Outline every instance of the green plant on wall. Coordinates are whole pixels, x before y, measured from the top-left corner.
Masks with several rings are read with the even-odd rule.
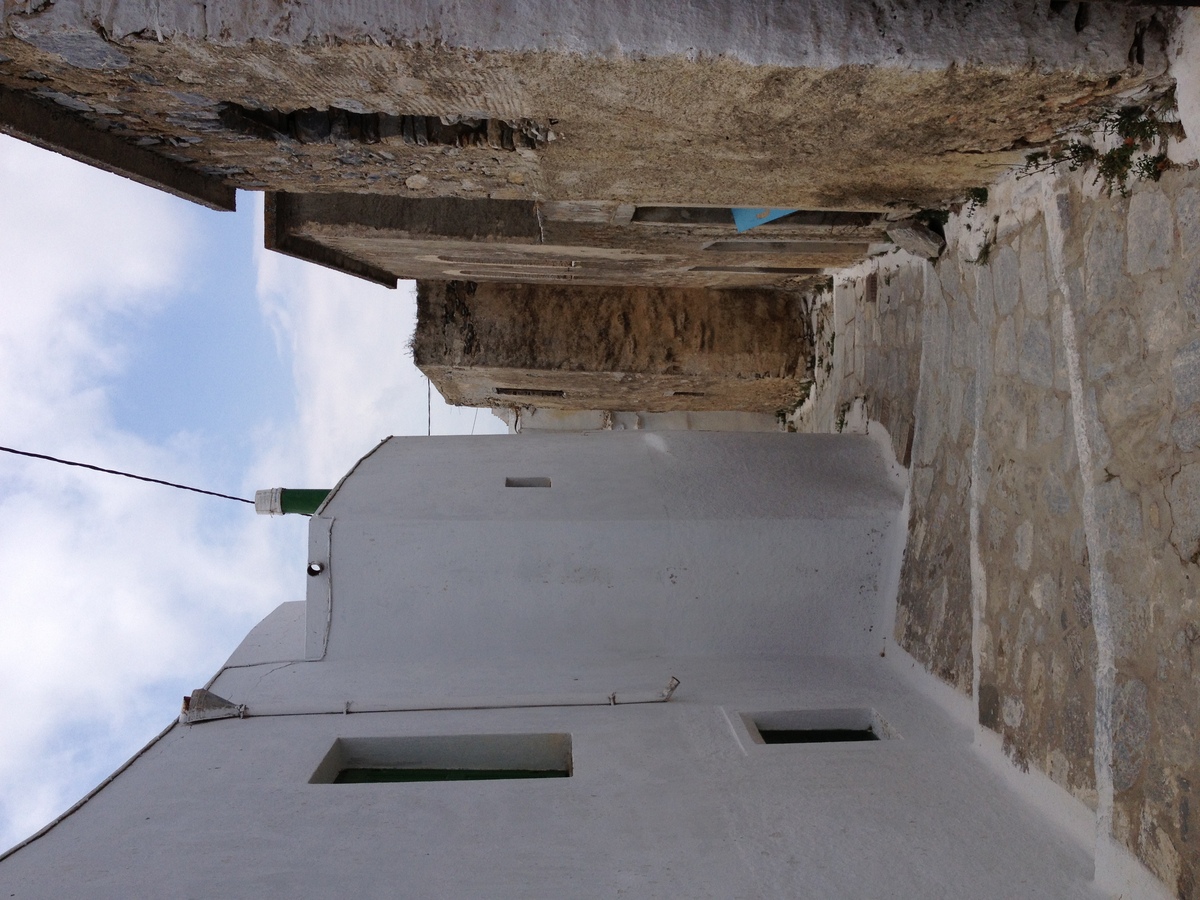
[[[1092,121],[1092,136],[1067,140],[1027,155],[1021,177],[1052,170],[1065,164],[1070,172],[1096,166],[1096,181],[1102,184],[1110,197],[1114,189],[1122,196],[1128,196],[1130,178],[1158,181],[1164,171],[1172,166],[1165,151],[1166,138],[1170,130],[1169,123],[1164,123],[1155,109],[1130,106],[1117,110],[1104,112]],[[1102,151],[1091,140],[1097,134],[1118,139],[1117,145]]]
[[[965,212],[968,216],[973,213],[980,207],[987,204],[989,197],[989,190],[985,187],[978,187],[967,190]]]

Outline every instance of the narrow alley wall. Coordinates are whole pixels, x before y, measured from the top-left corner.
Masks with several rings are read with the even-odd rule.
[[[1200,790],[1200,607],[1200,171],[1171,170],[1158,181],[1132,184],[1129,197],[1106,196],[1089,171],[1006,179],[992,189],[990,203],[960,212],[947,225],[948,250],[935,265],[895,252],[840,275],[831,292],[813,298],[817,381],[811,398],[793,417],[799,430],[832,431],[886,426],[898,460],[910,467],[910,522],[898,600],[896,640],[928,669],[975,699],[979,724],[1001,735],[1007,756],[1020,767],[1035,767],[1096,811],[1099,836],[1111,834],[1181,898],[1200,897],[1200,843],[1195,816]]]

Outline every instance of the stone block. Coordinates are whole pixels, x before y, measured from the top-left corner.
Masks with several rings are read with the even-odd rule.
[[[1200,447],[1200,407],[1192,407],[1176,414],[1171,426],[1171,438],[1181,451],[1190,452]]]
[[[1085,393],[1086,415],[1083,420],[1091,446],[1093,467],[1096,472],[1102,472],[1108,467],[1113,455],[1113,447],[1107,431],[1104,427],[1099,417],[1096,393],[1094,389],[1089,388]]]
[[[1086,584],[1077,576],[1073,581],[1071,597],[1072,606],[1078,621],[1083,628],[1090,628],[1092,620],[1092,600],[1090,588],[1090,583]]]
[[[1171,367],[1175,405],[1177,409],[1185,409],[1200,401],[1200,338],[1184,346],[1175,355]]]
[[[924,225],[914,220],[904,220],[887,229],[887,236],[899,247],[917,256],[932,260],[938,258],[945,246],[944,239]]]
[[[1085,255],[1086,275],[1084,282],[1084,296],[1079,298],[1081,308],[1088,313],[1128,293],[1127,280],[1124,267],[1122,251],[1124,236],[1114,216],[1108,210],[1096,214],[1094,226],[1087,238]]]
[[[1200,322],[1200,255],[1196,255],[1188,261],[1183,276],[1179,299],[1193,326]]]
[[[1025,520],[1017,528],[1014,535],[1016,547],[1014,558],[1014,564],[1023,571],[1028,571],[1032,563],[1032,559],[1034,528],[1032,522]]]
[[[1191,187],[1180,191],[1175,198],[1176,219],[1180,240],[1181,255],[1185,258],[1194,257],[1200,250],[1200,188]]]
[[[1053,473],[1048,473],[1042,481],[1042,498],[1050,512],[1056,516],[1066,516],[1070,510],[1070,495],[1060,479]]]
[[[1014,311],[1018,302],[1022,283],[1017,252],[1010,246],[1005,245],[994,252],[992,265],[989,267],[992,278],[992,287],[996,311],[999,315],[1008,316]],[[1043,285],[1045,280],[1043,271]]]
[[[1120,479],[1111,479],[1095,486],[1094,491],[1096,510],[1102,532],[1102,537],[1111,549],[1115,549],[1129,546],[1142,538],[1142,512],[1140,502],[1134,494],[1124,488]]]
[[[1127,218],[1127,269],[1132,276],[1169,267],[1174,249],[1174,223],[1168,198],[1160,189],[1147,187],[1134,193],[1130,200]]]
[[[1180,471],[1173,477],[1167,491],[1167,499],[1170,504],[1173,523],[1171,534],[1171,541],[1182,560],[1189,561],[1196,557],[1200,549],[1200,463],[1190,463],[1181,467]]]
[[[967,304],[955,298],[950,309],[952,338],[951,339],[951,361],[955,367],[962,368],[973,367],[977,356],[977,339],[975,323]]]
[[[1034,435],[1034,441],[1038,444],[1048,443],[1060,437],[1063,433],[1064,421],[1064,410],[1065,404],[1056,394],[1048,394],[1042,400],[1037,409],[1036,425]]]
[[[1057,310],[1051,315],[1052,337],[1054,346],[1060,348],[1055,354],[1054,366],[1053,385],[1055,389],[1065,394],[1070,394],[1070,382],[1063,330],[1064,324],[1061,314]]]
[[[1019,353],[1018,368],[1021,379],[1032,385],[1045,388],[1052,388],[1054,381],[1054,361],[1050,331],[1044,323],[1027,319],[1022,330]]]
[[[1046,238],[1044,225],[1039,221],[1035,226],[1025,231],[1021,236],[1020,249],[1019,272],[1021,298],[1027,311],[1036,316],[1044,315],[1048,308],[1050,288],[1047,277],[1045,244]]]
[[[1005,317],[996,330],[996,336],[994,348],[994,370],[997,375],[1004,375],[1011,376],[1017,374],[1018,365],[1015,323],[1011,317]]]
[[[1151,356],[1174,351],[1182,335],[1186,335],[1189,327],[1195,327],[1200,321],[1200,257],[1197,257],[1180,280],[1153,277],[1140,279],[1137,285],[1136,305],[1131,308],[1140,326],[1146,353]],[[1190,304],[1186,312],[1183,303]]]
[[[1140,358],[1141,342],[1136,321],[1126,311],[1118,309],[1100,314],[1090,322],[1085,343],[1087,378],[1098,379],[1124,368]]]
[[[1137,678],[1120,681],[1116,688],[1113,705],[1113,774],[1114,788],[1118,791],[1127,790],[1135,784],[1142,771],[1147,741],[1150,734],[1149,693],[1146,685]]]

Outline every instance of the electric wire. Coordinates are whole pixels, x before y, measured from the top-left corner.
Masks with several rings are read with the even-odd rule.
[[[154,478],[102,467],[76,461],[62,459],[47,455],[0,446],[0,451],[18,455],[91,470],[107,474],[111,474],[215,497],[232,500],[253,505],[253,500],[243,498]]]

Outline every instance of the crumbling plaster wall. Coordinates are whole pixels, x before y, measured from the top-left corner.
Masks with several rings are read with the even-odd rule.
[[[463,5],[451,16],[437,3],[222,2],[57,0],[53,3],[5,0],[0,37],[0,88],[34,93],[103,129],[253,190],[394,192],[408,195],[862,209],[934,205],[990,179],[1022,147],[1044,141],[1095,104],[1146,86],[1165,73],[1161,25],[1172,13],[1109,6],[1078,32],[1074,14],[1053,14],[1042,0],[981,3],[828,0],[805,4],[711,2],[660,15],[597,3],[510,0],[498,8]],[[280,111],[343,109],[353,113],[531,119],[557,139],[534,148],[414,146],[396,137],[366,143],[342,137],[315,143],[241,133],[224,125],[218,113],[223,103]]]
[[[1128,198],[1104,195],[1089,173],[1002,180],[988,205],[951,219],[947,252],[936,265],[895,254],[845,274],[816,310],[818,355],[813,399],[793,419],[800,429],[831,430],[882,421],[910,469],[910,523],[898,602],[897,639],[924,665],[975,698],[980,724],[1001,735],[1006,752],[1019,767],[1034,766],[1096,811],[1100,836],[1111,834],[1181,898],[1200,897],[1200,851],[1195,813],[1200,776],[1200,229],[1200,171],[1173,170],[1158,183],[1137,183]],[[1098,876],[1106,866],[1103,840],[1097,850]],[[910,455],[904,433],[915,425]]]

